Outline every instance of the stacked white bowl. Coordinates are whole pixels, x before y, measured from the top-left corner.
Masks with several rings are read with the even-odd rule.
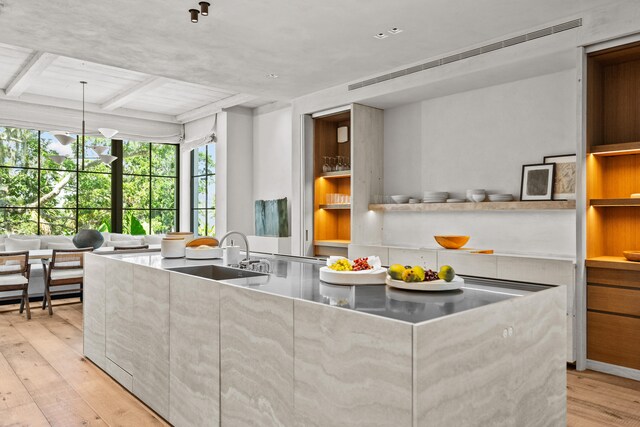
[[[449,197],[449,193],[447,192],[429,191],[425,191],[423,195],[423,203],[442,203],[446,202],[447,198]]]
[[[470,189],[472,190],[467,190],[466,195],[468,201],[475,202],[482,202],[486,197],[486,191],[483,189]]]
[[[489,194],[488,197],[490,202],[502,202],[513,201],[513,195],[511,194]]]

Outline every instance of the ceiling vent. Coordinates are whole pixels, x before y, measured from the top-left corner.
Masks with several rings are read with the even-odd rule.
[[[440,66],[501,49],[569,30],[582,26],[582,19],[578,19],[560,24],[494,43],[457,54],[445,57],[405,69],[386,74],[363,81],[352,84],[347,87],[349,91],[357,89],[400,77]]]

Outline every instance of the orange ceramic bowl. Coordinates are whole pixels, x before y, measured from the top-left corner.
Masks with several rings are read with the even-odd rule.
[[[439,245],[447,249],[458,249],[463,247],[469,240],[471,236],[463,236],[450,235],[446,236],[434,236],[434,238]]]
[[[640,251],[623,251],[623,254],[626,259],[630,261],[639,262],[640,262]]]

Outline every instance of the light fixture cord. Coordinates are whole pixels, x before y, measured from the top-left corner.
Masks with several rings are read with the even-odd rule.
[[[86,81],[81,81],[82,87],[82,170],[86,169],[85,168],[85,87],[87,83]]]

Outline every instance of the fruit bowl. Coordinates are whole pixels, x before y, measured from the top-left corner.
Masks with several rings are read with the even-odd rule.
[[[446,249],[458,249],[463,247],[469,240],[471,236],[449,235],[444,236],[434,236],[434,238],[439,245]]]
[[[401,280],[394,280],[388,274],[385,280],[387,285],[391,287],[405,290],[420,291],[448,291],[461,289],[465,282],[462,278],[456,275],[451,282],[440,279],[431,281],[415,282],[405,282]]]
[[[636,262],[640,262],[640,251],[623,251],[623,254],[626,259],[630,261]]]

